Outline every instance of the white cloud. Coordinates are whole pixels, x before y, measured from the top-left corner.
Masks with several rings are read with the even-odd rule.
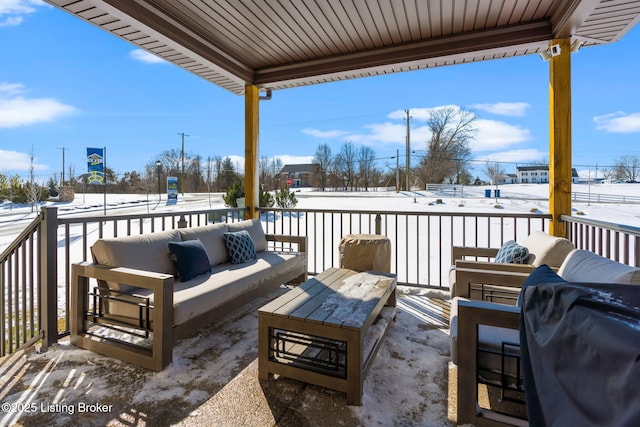
[[[47,4],[39,0],[0,0],[0,27],[15,26],[20,25],[24,20],[23,16],[29,14],[36,12],[36,8],[39,7],[47,6]]]
[[[499,102],[492,104],[475,104],[470,106],[470,108],[484,111],[493,114],[500,115],[521,117],[525,115],[526,111],[531,106],[527,103],[521,102],[510,103],[504,102]]]
[[[29,170],[31,166],[30,154],[25,153],[21,153],[14,151],[6,151],[0,149],[0,170],[10,170],[14,171],[19,170]],[[37,163],[35,160],[33,166],[35,170],[44,170],[48,169],[48,166],[41,164]]]
[[[137,49],[130,52],[130,57],[138,61],[146,63],[165,63],[166,61],[162,58],[142,49]]]
[[[11,96],[19,94],[25,92],[25,86],[19,83],[14,83],[0,82],[0,97],[2,97],[2,93],[6,93],[7,96]]]
[[[640,132],[640,113],[634,113],[628,114],[621,111],[594,117],[593,119],[596,125],[596,129],[603,130],[614,133],[629,133]]]
[[[76,111],[74,107],[62,103],[54,99],[48,98],[36,98],[28,99],[21,97],[13,97],[6,99],[0,98],[0,128],[10,128],[30,125],[43,122],[50,122]]]
[[[302,130],[303,135],[304,134],[319,138],[338,138],[342,137],[349,133],[341,130],[335,130],[323,131],[316,129],[306,128]]]
[[[475,159],[482,162],[487,161],[495,161],[515,163],[525,163],[543,161],[548,158],[549,153],[540,151],[536,149],[521,149],[519,150],[513,150],[500,152],[496,152],[478,157]]]
[[[313,162],[313,156],[294,156],[284,154],[286,155],[277,155],[272,156],[281,160],[283,166],[289,164],[309,164]]]
[[[345,141],[350,141],[356,144],[374,147],[390,145],[397,145],[404,147],[406,143],[406,110],[394,110],[386,116],[391,120],[380,123],[375,123],[364,126],[365,132],[359,133],[355,132],[351,133],[343,130],[320,131],[315,129],[304,129],[302,133],[323,138],[340,138]],[[470,145],[473,151],[484,151],[504,149],[512,145],[527,141],[532,138],[530,130],[501,121],[476,118],[474,124],[478,130]],[[430,137],[430,130],[426,122],[434,111],[445,109],[453,109],[456,113],[462,110],[460,106],[454,105],[445,105],[429,108],[410,108],[411,125],[410,134],[412,149],[424,149],[426,142]]]
[[[412,120],[424,121],[428,120],[431,114],[435,111],[446,109],[453,109],[457,114],[461,110],[459,106],[455,105],[445,105],[441,106],[421,108],[413,108],[409,109],[410,113],[409,114]],[[394,119],[404,120],[406,117],[406,110],[395,110],[388,115],[389,118]]]
[[[2,20],[0,20],[0,28],[3,27],[16,26],[20,25],[23,21],[23,17],[9,17]]]
[[[525,129],[518,125],[513,125],[500,121],[481,119],[476,119],[475,124],[478,131],[474,140],[471,144],[472,151],[484,151],[500,149],[516,144],[527,141],[531,139],[531,132],[527,129]]]

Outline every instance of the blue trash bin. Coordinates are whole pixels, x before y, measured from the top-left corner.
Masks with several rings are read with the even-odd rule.
[[[489,189],[485,189],[485,196],[486,198],[490,198],[491,196],[491,190]]]
[[[494,192],[496,198],[500,198],[500,191],[499,189],[495,189]]]

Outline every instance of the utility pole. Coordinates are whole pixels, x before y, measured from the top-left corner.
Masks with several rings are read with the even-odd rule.
[[[405,112],[407,117],[406,118],[406,190],[410,192],[410,121],[411,117],[409,108]]]
[[[182,133],[178,133],[178,135],[181,135],[182,139],[181,160],[181,175],[180,186],[182,191],[182,195],[184,198],[184,178],[185,174],[184,169],[184,140],[185,136],[189,136],[191,135],[186,135],[183,131]]]
[[[396,191],[397,193],[400,191],[400,187],[399,168],[399,149],[397,149],[396,160]]]
[[[60,186],[63,186],[65,181],[65,177],[64,173],[65,167],[65,151],[71,150],[70,149],[63,147],[56,148],[62,150],[62,170]]]

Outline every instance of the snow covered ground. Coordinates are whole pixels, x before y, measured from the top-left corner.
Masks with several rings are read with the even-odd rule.
[[[417,191],[413,192],[377,191],[343,192],[322,192],[302,188],[297,194],[299,209],[335,209],[377,211],[422,212],[453,212],[476,213],[497,212],[496,205],[501,213],[549,213],[549,186],[544,184],[510,184],[499,186],[500,198],[493,197],[495,186],[465,186],[454,191],[438,192]],[[574,184],[571,191],[579,195],[578,201],[573,201],[573,211],[582,217],[636,227],[640,226],[640,184]],[[148,195],[132,194],[106,194],[106,210],[108,215],[215,209],[225,208],[221,193],[206,194],[190,194],[180,195],[177,205],[166,205],[166,194],[159,204],[157,194]],[[39,212],[39,207],[33,210],[27,205],[18,205],[5,202],[0,205],[0,251],[6,247]],[[105,211],[104,194],[78,194],[73,202],[65,203],[50,201],[45,205],[58,207],[58,216],[100,215]],[[485,197],[485,190],[491,190],[492,197]],[[615,200],[611,202],[597,202],[602,198]],[[435,204],[436,199],[441,199],[443,203]]]

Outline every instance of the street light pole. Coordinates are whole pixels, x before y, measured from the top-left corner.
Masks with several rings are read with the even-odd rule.
[[[182,195],[184,198],[184,175],[185,177],[184,170],[184,140],[185,136],[189,136],[191,135],[187,135],[183,132],[177,134],[182,136],[181,161],[181,175],[180,186],[182,190]]]
[[[158,200],[160,203],[161,199],[161,183],[160,179],[161,163],[158,159],[156,162],[157,173],[158,187]]]

